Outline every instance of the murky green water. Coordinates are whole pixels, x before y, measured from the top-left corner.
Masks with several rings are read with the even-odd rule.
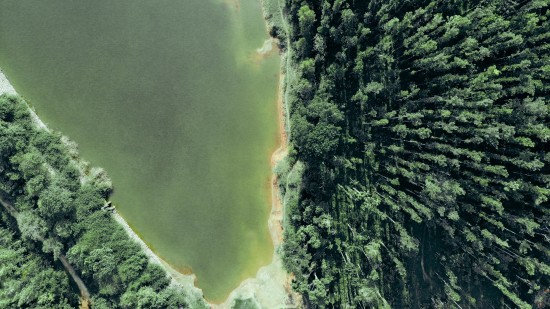
[[[275,56],[260,61],[255,52],[267,37],[258,0],[242,0],[240,4],[219,0],[72,0],[0,0],[0,66],[18,91],[34,105],[39,115],[49,126],[61,131],[78,143],[83,157],[108,171],[115,185],[114,203],[127,221],[160,256],[177,268],[191,267],[208,299],[220,301],[245,278],[254,276],[259,267],[270,262],[273,250],[267,227],[269,208],[269,155],[277,143],[276,101],[279,59]]]

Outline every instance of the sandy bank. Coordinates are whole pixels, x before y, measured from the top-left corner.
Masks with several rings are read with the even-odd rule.
[[[0,94],[5,94],[3,93],[15,95],[16,93],[15,89],[13,87],[4,74],[0,69]]]
[[[280,252],[283,241],[283,228],[284,208],[279,190],[277,177],[273,174],[271,179],[272,187],[272,206],[268,222],[269,231],[275,248],[272,263],[259,269],[255,278],[244,280],[239,287],[232,292],[224,303],[219,305],[213,305],[213,308],[231,308],[236,300],[248,300],[259,308],[301,308],[301,297],[293,292],[290,285],[291,277],[283,268]],[[273,169],[287,154],[287,131],[288,119],[286,115],[286,106],[285,98],[287,93],[286,84],[286,76],[282,73],[287,71],[286,55],[282,53],[281,58],[281,71],[279,79],[279,89],[277,103],[279,131],[279,146],[271,155],[271,165]],[[264,57],[272,53],[277,42],[276,38],[267,39],[261,48],[257,49],[257,55]],[[262,4],[267,30],[271,27],[267,10],[268,0],[262,0]],[[281,15],[283,10],[277,10]]]

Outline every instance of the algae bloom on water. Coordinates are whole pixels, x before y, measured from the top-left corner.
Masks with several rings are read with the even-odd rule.
[[[16,88],[36,109],[40,117],[51,127],[62,132],[78,142],[83,158],[108,170],[115,186],[114,204],[131,226],[160,256],[177,269],[192,268],[207,299],[220,301],[245,278],[254,276],[260,266],[270,263],[273,251],[267,225],[270,202],[269,182],[270,174],[269,155],[275,147],[277,132],[276,101],[279,58],[258,59],[256,52],[267,38],[259,1],[244,1],[237,6],[219,1],[188,1],[172,0],[160,2],[139,0],[107,1],[61,1],[0,0],[0,65]]]

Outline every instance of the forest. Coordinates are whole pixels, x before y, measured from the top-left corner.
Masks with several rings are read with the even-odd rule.
[[[291,68],[284,73],[293,80],[286,79],[290,145],[289,157],[276,168],[286,205],[284,259],[285,268],[294,275],[293,289],[303,295],[305,307],[313,308],[550,308],[550,157],[549,150],[550,40],[550,2],[546,0],[384,0],[286,0],[283,8],[285,20],[270,30],[278,37]]]
[[[182,288],[170,282],[169,278],[160,266],[150,263],[138,244],[132,240],[104,207],[112,189],[111,182],[103,170],[89,167],[79,159],[76,145],[57,133],[38,127],[32,118],[27,104],[18,96],[0,95],[0,209],[0,308],[89,308],[206,308],[203,302],[191,303]]]
[[[280,0],[284,18],[272,23],[271,34],[278,37],[284,56],[286,112],[288,117],[289,156],[275,168],[285,207],[283,265],[293,278],[292,289],[301,294],[306,308],[550,308],[550,115],[550,0]],[[0,95],[0,308],[206,308],[204,301],[192,301],[185,290],[173,283],[161,267],[149,261],[138,245],[130,239],[105,206],[113,189],[107,174],[80,161],[75,144],[63,136],[38,126],[25,101],[18,96]]]

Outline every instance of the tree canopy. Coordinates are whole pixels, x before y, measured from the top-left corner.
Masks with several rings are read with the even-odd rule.
[[[368,308],[373,307],[418,308],[542,308],[550,304],[550,229],[550,186],[549,123],[550,3],[544,0],[522,1],[423,1],[286,0],[284,9],[289,28],[287,52],[298,80],[288,85],[291,149],[286,168],[280,174],[283,179],[293,171],[293,164],[301,164],[300,180],[291,185],[283,181],[282,190],[287,194],[284,258],[285,265],[295,276],[293,288],[303,294],[307,305],[316,308]]]

